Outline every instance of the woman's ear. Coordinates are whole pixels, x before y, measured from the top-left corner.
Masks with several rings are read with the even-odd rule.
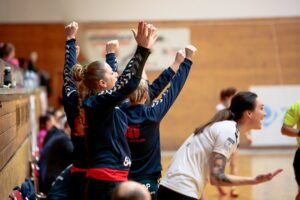
[[[98,81],[98,86],[101,88],[106,88],[107,86],[107,85],[106,81],[105,81],[101,79]]]
[[[246,112],[248,118],[251,119],[252,119],[252,111],[248,110]]]

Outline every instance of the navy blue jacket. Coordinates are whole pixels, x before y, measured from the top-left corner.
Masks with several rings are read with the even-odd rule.
[[[86,134],[88,154],[88,162],[90,168],[106,168],[122,170],[128,170],[131,164],[129,148],[125,136],[127,128],[127,117],[117,106],[128,97],[128,95],[136,89],[141,79],[141,75],[146,61],[150,53],[150,50],[139,46],[138,47],[135,54],[117,81],[115,87],[110,90],[103,91],[96,95],[91,96],[85,99],[82,105],[85,111],[86,121]]]
[[[175,73],[171,67],[165,69],[152,83],[151,85],[147,79],[149,98],[149,102],[146,103],[151,103],[154,99],[158,97],[163,90],[169,83],[173,77]],[[110,53],[106,55],[106,61],[111,67],[113,71],[117,72],[118,66],[116,57],[114,53]]]
[[[71,137],[73,144],[74,148],[73,157],[73,166],[80,168],[87,168],[87,153],[83,131],[79,116],[78,95],[77,88],[72,78],[72,68],[76,63],[76,39],[71,39],[66,42],[65,61],[63,79],[64,77],[63,93],[63,97],[64,109],[66,113],[69,125],[71,129]],[[106,57],[107,62],[109,63],[113,71],[116,72],[118,67],[116,58],[114,54],[107,54]]]
[[[129,174],[129,179],[138,180],[145,178],[159,178],[162,168],[161,164],[160,145],[160,134],[159,127],[161,121],[174,102],[184,85],[189,73],[192,62],[186,58],[171,81],[171,85],[159,100],[155,101],[150,105],[143,104],[137,105],[130,105],[130,103],[122,104],[121,108],[127,116],[128,120],[128,128],[126,136],[131,151],[132,159],[132,165]]]

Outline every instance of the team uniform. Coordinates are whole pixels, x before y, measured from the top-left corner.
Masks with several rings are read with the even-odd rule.
[[[284,124],[288,126],[292,127],[296,125],[298,130],[300,129],[300,101],[298,101],[290,107],[286,113],[284,119]],[[298,186],[300,185],[300,137],[298,136],[297,138],[298,148],[295,154],[293,165],[295,174],[295,176]]]
[[[70,184],[70,199],[84,199],[85,193],[86,176],[87,164],[87,154],[85,144],[84,131],[81,122],[80,123],[79,104],[78,93],[77,88],[72,78],[72,68],[76,63],[76,39],[71,39],[66,42],[65,61],[63,79],[64,77],[63,94],[63,100],[64,108],[67,118],[68,123],[71,129],[71,139],[74,147],[72,159],[73,163],[72,167],[70,169],[71,173]]]
[[[171,68],[167,69],[168,71],[162,72],[167,74],[161,76],[157,81],[166,84],[166,82],[159,80],[161,78],[170,81],[172,76],[171,85],[161,98],[149,105],[148,104],[130,105],[130,103],[125,103],[120,106],[121,110],[127,115],[128,121],[128,127],[126,136],[131,151],[132,163],[129,174],[129,179],[139,182],[145,185],[149,190],[153,199],[156,199],[156,194],[158,187],[158,181],[161,176],[161,172],[162,168],[161,164],[160,145],[160,133],[159,129],[160,123],[163,118],[174,102],[184,85],[189,73],[192,63],[190,60],[186,59],[181,64],[178,71],[175,75]]]
[[[110,199],[113,188],[121,182],[128,180],[128,172],[131,164],[130,151],[125,136],[127,128],[127,118],[124,112],[117,107],[119,104],[127,98],[129,94],[137,88],[140,81],[144,65],[150,53],[151,50],[138,46],[136,53],[124,70],[122,74],[118,79],[115,86],[110,90],[105,90],[96,95],[91,96],[85,99],[82,104],[84,120],[83,119],[86,132],[86,138],[88,154],[88,162],[89,168],[87,171],[88,184],[87,182],[87,199]]]
[[[167,171],[161,182],[161,186],[158,192],[158,196],[160,200],[167,199],[169,196],[176,195],[180,197],[177,199],[200,199],[204,189],[209,173],[209,168],[210,164],[209,161],[213,152],[215,152],[223,155],[229,160],[234,151],[236,151],[239,141],[239,131],[235,121],[229,121],[225,121],[217,122],[205,128],[203,132],[196,135],[194,133],[189,137],[175,154]]]

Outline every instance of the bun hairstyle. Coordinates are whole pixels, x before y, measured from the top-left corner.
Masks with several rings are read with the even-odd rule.
[[[85,66],[83,66],[79,64],[75,64],[72,69],[72,76],[73,80],[77,82],[77,87],[79,95],[79,96],[83,101],[87,96],[92,95],[96,95],[101,89],[98,84],[99,80],[103,80],[106,81],[105,73],[106,73],[105,69],[104,68],[104,63],[99,61],[95,61]]]
[[[75,64],[72,69],[72,78],[74,82],[76,82],[77,89],[78,95],[78,110],[81,110],[81,105],[85,98],[86,98],[91,95],[95,95],[102,89],[98,87],[98,82],[100,79],[105,80],[105,74],[106,72],[104,68],[104,63],[103,63],[99,61],[95,61],[86,66],[83,66],[79,64]],[[79,112],[79,113],[81,128],[78,129],[78,134],[82,134],[80,130],[83,130],[84,130],[83,119],[82,112]],[[83,132],[85,135],[84,131]]]
[[[232,120],[237,121],[241,119],[243,115],[244,111],[250,110],[254,110],[256,105],[256,100],[257,96],[256,94],[252,92],[247,91],[245,92],[240,92],[238,93],[232,98],[230,107],[226,109],[224,109],[216,113],[210,121],[203,125],[195,129],[194,134],[196,135],[203,132],[203,131],[206,127],[211,125],[214,123],[221,121],[228,120]]]
[[[74,81],[78,82],[82,81],[84,74],[84,70],[86,67],[87,66],[83,66],[79,64],[75,64],[72,69],[72,76]]]

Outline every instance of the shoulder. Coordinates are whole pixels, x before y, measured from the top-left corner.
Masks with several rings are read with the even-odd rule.
[[[292,105],[289,109],[290,110],[292,110],[296,112],[300,112],[300,100],[297,101],[297,102]]]
[[[214,123],[210,128],[213,132],[220,133],[227,133],[225,134],[231,133],[235,133],[237,129],[237,125],[235,121],[227,120],[223,121],[222,121]]]

